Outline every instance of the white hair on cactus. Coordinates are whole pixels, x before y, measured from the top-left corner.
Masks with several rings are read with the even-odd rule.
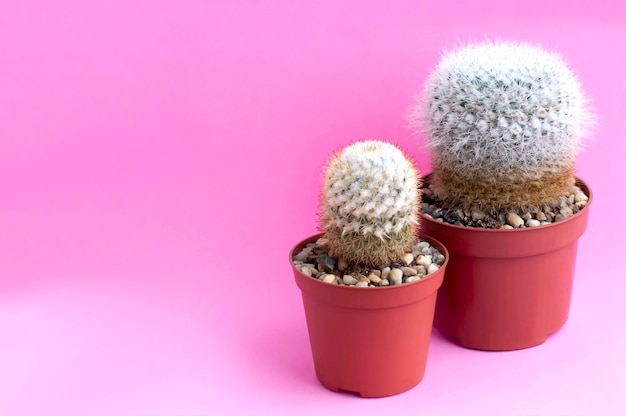
[[[414,166],[397,147],[389,143],[373,140],[354,143],[338,152],[330,161],[326,173],[322,209],[322,226],[341,224],[342,233],[357,232],[364,235],[371,234],[382,238],[394,230],[400,230],[409,224],[417,224],[417,216],[416,207],[419,203],[418,177]]]
[[[481,170],[505,175],[511,169],[529,179],[535,179],[544,174],[572,165],[593,120],[577,78],[559,56],[536,46],[507,42],[488,42],[464,47],[446,54],[426,82],[422,104],[412,109],[410,120],[424,129],[428,136],[426,143],[436,163],[462,176]]]
[[[398,261],[413,245],[417,236],[418,214],[421,196],[420,188],[421,184],[417,171],[412,163],[399,148],[389,143],[373,140],[355,143],[342,149],[334,154],[329,161],[324,176],[324,185],[321,197],[320,226],[328,241],[329,253],[351,263],[371,267],[378,267]]]

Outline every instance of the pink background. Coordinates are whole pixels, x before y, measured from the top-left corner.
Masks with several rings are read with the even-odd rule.
[[[626,74],[626,9],[621,1],[454,2],[424,1],[105,1],[4,1],[0,14],[0,415],[177,415],[414,414],[565,415],[616,414],[626,410],[626,312],[624,180],[626,176]],[[332,150],[358,139],[379,138],[395,142],[413,156],[424,173],[428,171],[428,156],[406,126],[405,113],[442,50],[462,41],[502,38],[538,42],[563,54],[578,74],[600,118],[595,137],[577,163],[578,174],[590,183],[595,194],[588,231],[581,239],[570,321],[542,346],[517,352],[489,353],[459,348],[434,330],[426,376],[414,390],[390,398],[369,400],[325,390],[315,379],[301,301],[286,258],[291,245],[315,232],[320,169]],[[372,351],[372,359],[384,359],[385,351]]]

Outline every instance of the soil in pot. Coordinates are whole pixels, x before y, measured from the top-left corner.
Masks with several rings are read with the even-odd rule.
[[[330,390],[355,392],[364,397],[382,397],[400,393],[417,385],[424,376],[432,326],[437,291],[441,285],[447,264],[448,252],[438,241],[425,236],[401,262],[379,270],[353,269],[328,256],[324,249],[324,242],[319,234],[299,243],[289,254],[296,283],[301,290],[316,374],[321,383]],[[425,262],[424,258],[431,258],[424,275],[407,269],[420,269],[416,261]],[[395,275],[402,274],[398,282]]]

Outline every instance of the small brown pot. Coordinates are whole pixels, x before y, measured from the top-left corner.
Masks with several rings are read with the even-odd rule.
[[[562,327],[568,318],[572,291],[578,239],[586,229],[592,194],[586,183],[578,179],[577,184],[589,198],[586,207],[568,219],[541,227],[509,230],[472,228],[453,225],[437,221],[420,213],[421,230],[441,241],[448,248],[451,257],[446,276],[438,297],[434,321],[434,326],[457,340],[460,345],[470,348],[497,351],[521,349],[542,344],[548,336]]]
[[[355,392],[364,397],[382,397],[401,393],[415,386],[422,380],[425,370],[437,293],[442,283],[448,260],[448,253],[441,243],[427,236],[421,236],[447,258],[438,271],[416,282],[396,286],[375,288],[344,286],[326,283],[303,274],[292,264],[292,258],[307,244],[315,241],[322,236],[318,234],[299,243],[290,252],[290,260],[297,285],[301,289],[316,374],[320,382],[330,390]]]

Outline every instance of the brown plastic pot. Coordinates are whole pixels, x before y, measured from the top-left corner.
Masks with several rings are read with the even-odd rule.
[[[561,328],[568,319],[573,283],[578,240],[586,228],[592,197],[591,191],[587,184],[578,179],[577,184],[589,198],[586,207],[568,219],[540,227],[509,230],[471,228],[442,223],[422,214],[420,220],[422,232],[435,237],[447,247],[451,255],[445,279],[438,296],[434,321],[434,326],[457,341],[462,346],[475,349],[497,351],[524,349],[544,343],[548,336]]]
[[[448,261],[448,253],[441,243],[427,236],[421,236],[444,255],[446,260],[438,271],[416,282],[396,286],[375,288],[343,286],[323,282],[303,274],[293,264],[291,260],[306,244],[316,241],[322,234],[318,234],[299,243],[291,251],[289,257],[297,284],[301,291],[316,374],[321,384],[333,391],[345,391],[357,393],[363,397],[382,397],[401,393],[417,385],[424,376],[433,320],[437,291],[441,285]]]

